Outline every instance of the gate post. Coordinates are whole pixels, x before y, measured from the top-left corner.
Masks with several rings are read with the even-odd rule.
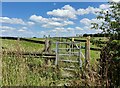
[[[85,44],[85,67],[88,66],[90,66],[90,36],[88,36]]]
[[[58,52],[59,49],[59,45],[58,47],[59,43],[60,42],[56,42],[56,56],[55,65],[59,65],[58,64],[59,55],[58,57],[59,51]]]
[[[82,64],[81,55],[81,42],[79,45],[79,62],[80,68],[82,68]]]

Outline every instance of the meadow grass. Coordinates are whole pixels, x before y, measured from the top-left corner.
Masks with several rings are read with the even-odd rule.
[[[45,62],[44,58],[40,57],[39,58],[35,58],[35,57],[30,55],[25,57],[22,56],[18,54],[12,56],[5,54],[2,57],[2,85],[7,86],[43,86],[62,86],[68,83],[68,84],[73,86],[74,85],[85,85],[86,81],[87,82],[91,85],[96,85],[96,81],[95,77],[93,77],[92,82],[90,76],[88,73],[91,71],[83,71],[82,73],[77,71],[73,73],[75,74],[75,76],[70,78],[64,78],[62,77],[62,73],[66,74],[65,73],[61,68],[58,68],[54,66],[49,66],[45,64]],[[41,52],[42,49],[43,51],[44,45],[40,44],[32,43],[24,41],[21,41],[17,42],[16,40],[0,39],[1,42],[2,40],[2,47],[4,47],[6,51],[7,50],[21,52],[19,51],[32,52]],[[90,53],[91,55],[91,66],[97,69],[97,65],[98,63],[96,59],[98,59],[100,56],[100,51],[92,51],[92,49]],[[84,74],[87,78],[88,79],[83,79],[81,74]],[[95,44],[94,46],[91,42],[91,47],[97,47]],[[51,39],[52,43],[53,42],[57,41],[55,39]],[[56,44],[52,45],[52,48],[55,48]],[[83,55],[85,52],[85,51],[83,48],[82,51]],[[60,66],[67,65],[67,64],[60,63],[62,65]],[[63,48],[67,47],[65,46],[59,45]],[[39,40],[41,39],[34,38],[34,40]],[[82,46],[86,45],[84,44],[86,43],[81,43]],[[70,58],[76,59],[76,57],[72,57]],[[67,40],[63,39],[63,43],[64,42]],[[94,75],[97,76],[97,74]],[[43,38],[42,40],[44,40]],[[94,78],[95,80],[93,80]]]

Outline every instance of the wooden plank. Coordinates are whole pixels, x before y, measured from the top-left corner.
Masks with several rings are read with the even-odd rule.
[[[42,56],[42,58],[51,58],[55,59],[55,56]]]
[[[43,56],[41,55],[50,56],[55,56],[55,54],[49,54],[45,53],[47,54],[43,53],[39,53],[33,52],[34,53],[28,52],[19,52],[21,56],[22,55],[30,55]],[[15,52],[11,51],[6,51],[8,52],[2,51],[2,54],[15,55],[17,53],[14,51]]]

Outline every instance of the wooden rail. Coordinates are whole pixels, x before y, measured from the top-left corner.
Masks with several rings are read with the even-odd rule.
[[[45,41],[40,41],[34,40],[23,38],[19,38],[20,41],[25,41],[34,43],[45,44]],[[0,37],[2,39],[9,39],[14,40],[18,40],[18,37]]]
[[[20,53],[13,51],[6,51],[8,52],[4,51],[3,50],[2,54],[13,55],[19,54],[22,55],[30,55],[43,56],[55,56],[55,54],[50,54],[48,53],[49,54],[45,53],[41,53],[31,52],[33,53],[29,52],[18,52]]]

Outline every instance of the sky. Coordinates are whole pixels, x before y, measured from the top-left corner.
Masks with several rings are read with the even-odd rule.
[[[0,27],[0,36],[4,36],[21,37],[43,37],[44,35],[57,36],[74,36],[77,34],[85,34],[85,33],[89,34],[99,33],[102,31],[99,29],[91,29],[91,23],[96,23],[100,24],[105,20],[100,20],[96,19],[97,15],[99,15],[99,14],[95,12],[98,12],[102,10],[106,10],[109,9],[109,4],[108,6],[107,2],[2,2],[2,16],[0,16],[0,21],[2,24]]]

